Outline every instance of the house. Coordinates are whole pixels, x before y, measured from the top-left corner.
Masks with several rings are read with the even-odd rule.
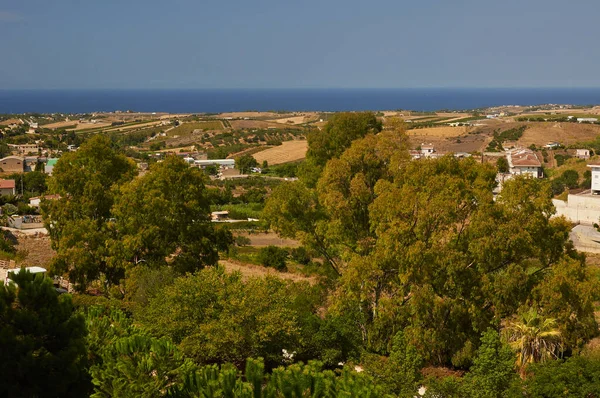
[[[22,173],[25,171],[25,160],[21,157],[13,156],[10,156],[0,159],[0,167],[4,173],[13,173],[15,172]]]
[[[430,157],[435,151],[433,144],[421,144],[421,154],[425,157]]]
[[[588,149],[576,149],[576,157],[580,159],[589,159],[590,157],[590,150]]]
[[[54,195],[47,195],[40,197],[33,197],[29,199],[29,206],[39,208],[42,200],[55,200],[60,199],[60,195],[56,194],[52,194]]]
[[[8,145],[14,155],[16,152],[16,154],[25,155],[29,153],[33,153],[37,154],[40,148],[38,144],[23,144],[19,145],[13,144],[8,144]]]
[[[15,180],[11,179],[0,179],[0,195],[15,195],[16,193],[16,189]]]
[[[551,142],[547,144],[546,143],[545,148],[551,149],[555,149],[559,147],[560,147],[560,143],[556,142]]]
[[[215,211],[211,213],[211,221],[216,222],[222,221],[228,219],[229,217],[229,212],[227,211]]]
[[[507,152],[507,158],[509,166],[509,172],[513,175],[529,175],[535,178],[543,178],[542,174],[541,163],[536,154],[536,153],[528,149],[515,149]]]
[[[35,274],[40,274],[45,276],[47,271],[45,268],[35,266],[33,267],[29,267],[23,268],[28,271],[30,272],[28,273]],[[7,285],[12,282],[9,278],[10,278],[11,274],[18,274],[21,270],[21,268],[14,268],[12,269],[8,269],[6,274],[7,276],[4,282],[6,286]]]
[[[420,151],[416,150],[409,150],[409,155],[410,155],[412,160],[416,160],[421,158],[422,155]]]

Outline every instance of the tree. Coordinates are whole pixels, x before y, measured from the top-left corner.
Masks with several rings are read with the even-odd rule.
[[[402,332],[398,332],[394,337],[391,350],[389,357],[381,357],[371,354],[363,355],[363,361],[367,374],[371,375],[376,383],[381,386],[384,391],[396,394],[395,396],[411,398],[415,396],[415,391],[417,391],[422,378],[421,369],[423,366],[423,360],[414,347],[407,343]]]
[[[322,131],[315,130],[310,132],[308,136],[308,141],[309,149],[307,154],[307,158],[315,160],[317,165],[323,167],[328,160],[340,156],[351,144],[355,140],[363,137],[370,133],[376,133],[382,130],[382,125],[372,112],[348,112],[344,113],[336,113],[328,122]]]
[[[240,172],[242,174],[246,174],[251,171],[251,169],[258,166],[258,162],[256,160],[252,155],[248,154],[245,154],[235,159],[236,167]]]
[[[533,364],[528,367],[528,376],[523,382],[523,389],[526,396],[534,398],[540,398],[566,396],[579,397],[596,397],[600,392],[600,361],[596,358],[591,358],[577,355],[569,358],[565,361],[559,360],[548,361],[544,363]]]
[[[521,374],[524,374],[526,366],[531,363],[545,362],[550,359],[557,359],[563,350],[560,331],[557,327],[555,319],[542,317],[535,308],[532,308],[522,314],[518,320],[509,322],[504,331],[511,347],[517,354],[517,365],[521,370]]]
[[[501,158],[498,158],[496,165],[499,173],[508,173],[509,169],[509,165],[507,159],[503,157],[499,157]]]
[[[282,348],[291,352],[299,350],[300,328],[297,321],[298,313],[295,309],[297,294],[292,294],[292,289],[295,285],[273,277],[261,278],[252,278],[242,282],[240,274],[226,274],[223,269],[207,268],[195,274],[176,279],[174,283],[168,286],[159,294],[149,300],[149,304],[136,314],[136,318],[153,334],[170,337],[187,356],[202,364],[231,362],[238,366],[242,366],[247,357],[264,357],[269,368],[282,364]]]
[[[271,267],[276,269],[279,271],[286,271],[286,262],[288,255],[287,251],[276,246],[271,245],[260,249],[257,258],[262,265],[266,267]]]
[[[474,363],[469,372],[463,380],[465,395],[474,398],[503,398],[506,392],[516,380],[514,355],[510,347],[502,343],[499,332],[489,328],[482,336],[481,341],[481,345],[477,351]]]
[[[0,287],[0,395],[6,397],[34,396],[39,397],[77,397],[84,396],[89,386],[85,370],[86,360],[86,349],[85,342],[86,330],[83,317],[74,313],[70,295],[58,295],[54,288],[50,279],[40,275],[34,276],[22,268],[19,273],[10,277],[15,283]]]
[[[577,171],[576,170],[568,169],[563,172],[561,176],[561,179],[567,188],[572,189],[577,188],[579,185],[579,175]]]
[[[93,362],[90,368],[90,373],[94,387],[94,392],[91,397],[97,398],[123,396],[150,397],[166,396],[168,390],[176,385],[183,385],[184,371],[188,371],[194,365],[185,361],[181,353],[173,343],[167,338],[155,338],[150,336],[142,330],[134,326],[124,313],[118,310],[109,310],[99,307],[91,307],[86,315],[86,319],[89,330],[88,342],[90,349],[90,356]]]
[[[198,169],[189,167],[183,160],[175,156],[169,156],[163,162],[155,164],[145,175],[120,187],[112,213],[116,221],[110,225],[114,238],[108,241],[111,267],[126,269],[143,262],[146,266],[155,267],[166,265],[168,260],[170,265],[180,273],[193,272],[207,265],[215,265],[218,260],[218,250],[227,250],[228,245],[232,243],[231,233],[224,229],[216,231],[210,220],[210,202],[205,185],[205,176]]]
[[[321,172],[328,160],[338,157],[349,147],[353,141],[366,136],[368,134],[374,134],[382,131],[382,125],[372,112],[347,112],[343,113],[337,113],[328,121],[323,130],[313,130],[307,135],[308,144],[307,159],[299,169],[299,174],[302,180],[310,187],[314,187]]]
[[[119,185],[133,178],[136,173],[136,167],[134,162],[112,149],[110,140],[100,135],[96,135],[83,144],[77,151],[64,154],[57,163],[49,182],[50,192],[60,195],[60,199],[42,202],[42,212],[44,216],[45,225],[49,232],[53,248],[58,252],[51,264],[51,271],[57,274],[67,274],[69,279],[79,290],[84,290],[88,284],[101,278],[107,283],[117,283],[123,276],[122,269],[112,267],[107,263],[106,241],[110,233],[107,223],[111,216],[111,210],[114,200],[114,188]]]

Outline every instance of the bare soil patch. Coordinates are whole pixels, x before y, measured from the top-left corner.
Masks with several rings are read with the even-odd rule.
[[[18,243],[16,249],[24,254],[23,260],[17,261],[17,266],[23,265],[28,267],[33,266],[38,266],[47,268],[50,262],[56,253],[51,247],[51,242],[49,236],[31,236],[19,233],[14,233]]]
[[[256,247],[263,247],[272,245],[282,247],[300,247],[300,242],[292,239],[280,238],[276,233],[272,232],[266,233],[240,233],[236,235],[248,237],[251,241],[250,245]]]
[[[259,164],[266,160],[269,165],[273,165],[290,162],[298,161],[304,159],[308,148],[308,144],[306,140],[296,140],[292,141],[286,141],[282,143],[282,145],[270,148],[256,153],[254,157],[258,162]]]

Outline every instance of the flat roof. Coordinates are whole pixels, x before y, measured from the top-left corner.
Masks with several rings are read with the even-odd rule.
[[[29,271],[31,273],[44,273],[48,271],[44,268],[36,266],[32,266],[34,267],[25,267],[25,270]],[[11,269],[7,270],[7,273],[11,273],[17,274],[20,272],[21,268],[13,268],[15,269]]]

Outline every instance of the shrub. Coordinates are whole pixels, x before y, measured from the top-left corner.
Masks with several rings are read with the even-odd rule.
[[[305,265],[309,264],[311,260],[311,258],[307,250],[303,247],[299,247],[291,250],[291,256],[293,260],[300,264]]]
[[[271,245],[260,249],[257,258],[260,264],[266,267],[271,267],[276,269],[282,271],[286,270],[286,261],[289,253],[285,250],[276,246]]]

